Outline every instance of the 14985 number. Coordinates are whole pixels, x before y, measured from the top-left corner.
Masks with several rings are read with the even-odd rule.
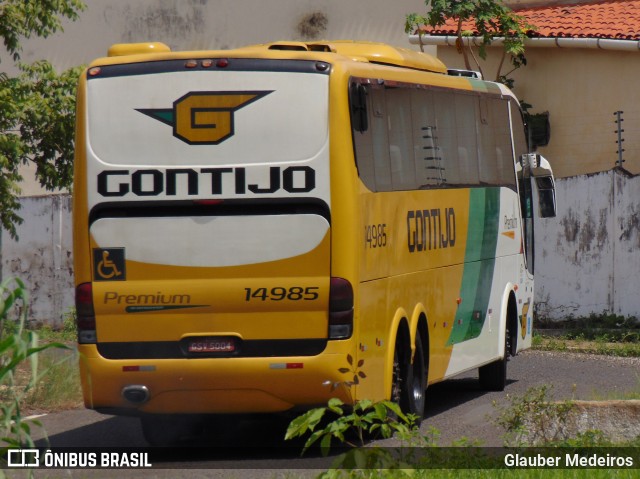
[[[387,246],[387,224],[375,224],[373,225],[365,225],[365,247],[374,248],[379,248]]]
[[[280,301],[284,300],[299,301],[297,300],[312,301],[318,299],[319,295],[318,291],[320,287],[294,287],[296,286],[288,288],[282,287],[274,287],[270,289],[266,288],[245,288],[246,293],[245,298],[246,301],[258,300],[263,301]]]

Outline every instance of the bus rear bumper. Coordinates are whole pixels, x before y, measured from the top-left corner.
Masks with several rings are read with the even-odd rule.
[[[112,413],[134,415],[143,413],[166,414],[217,414],[282,412],[295,408],[307,408],[325,404],[331,397],[337,397],[350,404],[354,395],[344,383],[354,376],[339,371],[349,367],[347,357],[350,341],[336,341],[331,343],[321,355],[309,357],[263,358],[214,358],[138,360],[110,360],[100,356],[95,345],[80,345],[80,366],[85,407]],[[140,396],[134,401],[123,392],[132,388],[147,391],[147,397]]]

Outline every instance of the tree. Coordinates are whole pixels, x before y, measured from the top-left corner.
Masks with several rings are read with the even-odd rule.
[[[513,82],[506,77],[516,69],[526,64],[526,59],[524,55],[524,40],[528,31],[534,27],[527,23],[523,17],[516,14],[499,0],[425,0],[426,7],[430,9],[426,16],[413,13],[406,16],[405,31],[409,33],[417,31],[421,37],[420,26],[427,25],[435,28],[446,24],[448,20],[453,20],[456,26],[456,45],[458,52],[463,55],[466,69],[472,70],[469,55],[473,58],[478,69],[482,72],[482,68],[472,49],[471,42],[464,42],[464,37],[472,36],[472,32],[463,30],[464,25],[472,22],[482,40],[479,46],[479,55],[482,59],[486,59],[486,47],[490,45],[495,38],[504,38],[502,56],[494,80],[509,84]],[[501,71],[508,56],[514,69],[505,75]]]
[[[73,68],[59,75],[48,61],[40,61],[32,65],[20,63],[21,39],[37,36],[46,37],[62,29],[62,18],[75,20],[85,7],[82,0],[0,0],[0,35],[6,49],[22,73],[12,79],[6,73],[0,73],[0,225],[16,238],[15,226],[23,221],[18,214],[21,176],[20,167],[30,162],[36,163],[36,177],[42,186],[50,190],[69,187],[72,179],[73,138],[75,111],[75,90],[80,68]]]
[[[19,61],[21,48],[20,42],[21,38],[29,38],[34,35],[45,38],[62,29],[61,16],[76,21],[79,12],[86,8],[81,0],[0,0],[0,35],[8,52],[12,54],[14,61]]]

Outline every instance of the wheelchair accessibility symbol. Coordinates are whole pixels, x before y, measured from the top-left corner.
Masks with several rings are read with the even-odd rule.
[[[126,279],[125,262],[125,248],[93,248],[94,281],[122,281]]]

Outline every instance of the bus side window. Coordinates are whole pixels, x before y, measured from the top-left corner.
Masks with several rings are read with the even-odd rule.
[[[460,93],[455,93],[454,100],[458,159],[459,181],[461,185],[468,185],[473,186],[479,184],[478,155],[477,123],[480,123],[480,110],[476,95]]]
[[[390,163],[389,156],[390,152],[388,136],[388,124],[386,110],[384,89],[376,86],[367,86],[353,82],[350,87],[349,96],[351,116],[351,126],[353,133],[355,159],[359,177],[368,189],[375,192],[392,190]],[[360,116],[366,114],[366,121]]]
[[[385,92],[383,88],[374,87],[370,91],[370,112],[369,119],[371,136],[372,137],[374,170],[375,172],[375,191],[393,191],[389,142],[389,133]]]
[[[350,87],[349,97],[351,117],[351,124],[353,132],[354,148],[355,159],[359,177],[367,187],[373,191],[376,191],[376,185],[374,165],[373,141],[368,119],[366,119],[366,128],[364,128],[364,121],[361,115],[364,114],[368,115],[368,97],[365,86],[354,82]]]
[[[366,132],[368,129],[367,93],[367,88],[362,84],[353,82],[350,87],[350,103],[352,128],[356,131],[362,133]]]
[[[391,169],[392,190],[399,191],[416,189],[416,176],[413,133],[411,122],[412,107],[411,102],[411,90],[407,88],[390,88],[385,90],[385,96],[387,112],[389,151],[389,157]]]

